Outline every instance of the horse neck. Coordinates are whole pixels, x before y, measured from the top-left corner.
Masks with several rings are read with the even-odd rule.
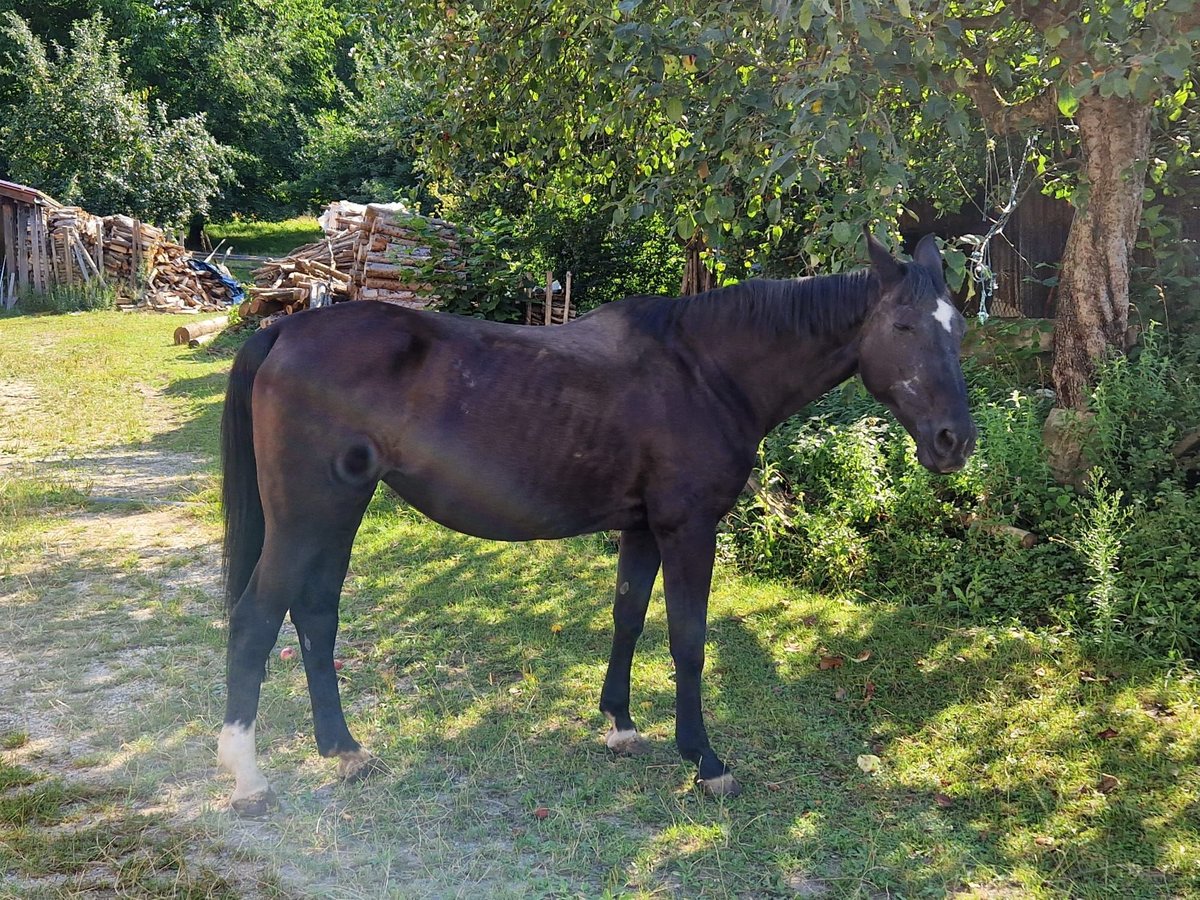
[[[706,310],[699,297],[695,314],[680,316],[680,329],[699,357],[706,359],[747,405],[755,428],[763,434],[855,373],[858,367],[859,331],[877,296],[867,271],[842,275],[822,276],[779,282],[751,282],[715,293],[711,299],[714,305]],[[716,303],[731,309],[725,316]]]

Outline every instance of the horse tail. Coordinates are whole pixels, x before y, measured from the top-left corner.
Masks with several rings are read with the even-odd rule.
[[[227,609],[231,610],[246,589],[262,551],[265,535],[265,522],[257,478],[257,468],[254,450],[251,399],[255,377],[278,337],[278,329],[272,328],[256,333],[238,352],[231,369],[221,424],[221,453],[223,474],[222,497],[224,528],[223,572]]]

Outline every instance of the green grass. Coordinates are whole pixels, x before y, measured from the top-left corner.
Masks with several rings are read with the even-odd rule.
[[[302,245],[317,240],[323,236],[323,232],[314,217],[305,216],[281,221],[262,221],[240,220],[223,223],[211,223],[206,228],[206,232],[215,247],[222,240],[226,241],[225,247],[237,254],[279,257]]]
[[[718,802],[699,795],[673,749],[673,683],[661,593],[656,593],[633,670],[633,712],[651,747],[646,757],[615,759],[602,746],[606,723],[595,708],[610,639],[614,554],[602,538],[514,546],[475,540],[440,529],[381,491],[360,530],[342,603],[342,690],[352,729],[392,770],[360,785],[334,785],[332,764],[316,757],[302,666],[271,658],[258,725],[260,761],[286,806],[265,825],[244,827],[216,805],[187,828],[136,812],[118,817],[103,851],[89,828],[116,803],[108,787],[93,794],[39,775],[36,743],[0,735],[14,782],[0,796],[42,791],[42,799],[16,802],[0,865],[32,878],[133,865],[132,841],[152,848],[125,884],[127,893],[151,894],[168,874],[194,886],[207,865],[196,849],[232,841],[306,886],[300,893],[340,897],[397,896],[775,896],[1200,897],[1200,688],[1194,671],[1090,657],[1068,634],[951,619],[915,605],[808,592],[718,569],[711,608],[705,704],[712,739],[747,788],[742,798]],[[196,805],[219,804],[232,783],[212,776],[213,742],[221,719],[223,631],[213,578],[188,588],[186,575],[215,567],[218,520],[211,487],[176,527],[195,536],[185,547],[96,530],[135,515],[91,508],[65,472],[27,464],[0,490],[0,642],[13,648],[17,678],[33,692],[58,684],[56,711],[94,743],[78,765],[103,767],[135,807],[169,788]],[[133,449],[193,452],[213,466],[220,393],[228,356],[171,347],[173,319],[95,314],[0,321],[0,396],[34,398],[0,418],[0,448],[29,462],[48,453]],[[96,721],[88,672],[126,660],[107,689],[140,690],[118,718]],[[869,776],[856,763],[864,753],[880,757],[880,770]],[[843,656],[841,668],[819,669],[821,654]],[[279,643],[297,645],[289,623]],[[234,890],[214,879],[213,896]]]
[[[8,879],[25,878],[24,889],[16,896],[37,897],[78,896],[101,890],[105,896],[165,896],[211,900],[235,900],[243,895],[211,865],[197,865],[191,860],[203,835],[166,830],[164,816],[140,814],[129,809],[130,796],[118,790],[69,788],[56,778],[44,778],[27,769],[0,764],[0,867]]]
[[[102,449],[125,448],[158,451],[188,451],[215,458],[219,415],[230,353],[174,346],[173,331],[187,319],[180,316],[96,312],[70,317],[22,316],[0,318],[0,410],[5,422],[0,430],[0,452],[33,461],[49,454],[80,455]]]

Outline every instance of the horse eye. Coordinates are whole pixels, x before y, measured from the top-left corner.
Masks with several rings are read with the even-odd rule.
[[[909,323],[896,321],[894,324],[894,328],[899,331],[910,332],[913,330],[913,326]]]

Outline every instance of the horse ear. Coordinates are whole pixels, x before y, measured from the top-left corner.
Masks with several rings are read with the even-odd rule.
[[[913,253],[913,261],[927,270],[933,275],[936,284],[941,288],[946,288],[943,270],[944,262],[936,238],[933,234],[927,234],[919,242]]]
[[[884,245],[874,238],[869,226],[864,226],[864,232],[866,236],[868,252],[872,269],[878,277],[882,287],[887,288],[893,285],[902,279],[904,274],[903,266],[895,259]]]

